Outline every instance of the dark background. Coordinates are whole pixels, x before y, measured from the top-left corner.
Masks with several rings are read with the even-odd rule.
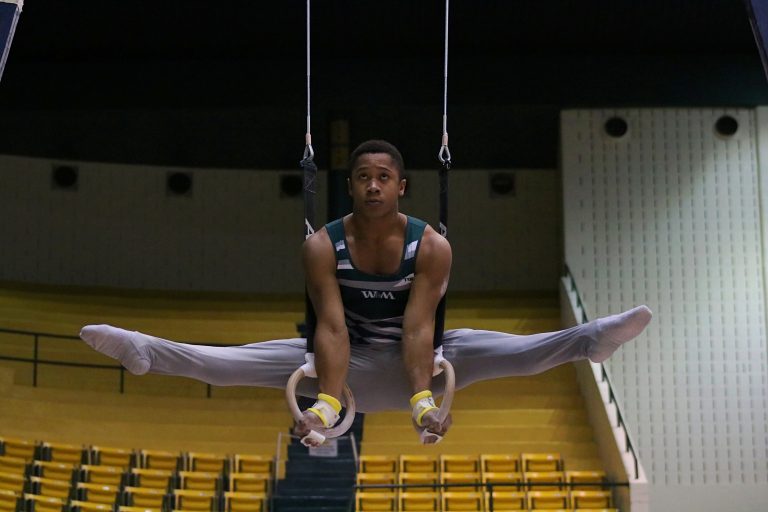
[[[0,153],[71,159],[202,167],[295,168],[303,150],[306,117],[305,1],[293,0],[274,2],[189,0],[181,1],[27,0],[0,88]],[[456,168],[557,168],[559,110],[571,107],[641,107],[645,106],[738,107],[768,103],[768,87],[743,0],[455,0],[451,2],[448,129]],[[313,0],[312,5],[312,128],[319,166],[328,166],[330,122],[339,118],[349,121],[352,145],[371,137],[387,138],[402,148],[408,167],[435,167],[442,132],[443,0]]]

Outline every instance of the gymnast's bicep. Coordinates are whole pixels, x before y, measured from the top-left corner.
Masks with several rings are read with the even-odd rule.
[[[335,335],[342,335],[347,333],[344,317],[344,310],[336,274],[336,263],[332,245],[326,231],[324,229],[314,234],[304,242],[302,249],[302,259],[305,275],[307,291],[317,318],[317,334],[329,331]]]

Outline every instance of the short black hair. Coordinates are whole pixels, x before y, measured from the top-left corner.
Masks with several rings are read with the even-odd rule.
[[[405,169],[403,157],[398,149],[392,144],[383,140],[374,139],[363,142],[352,151],[349,159],[350,173],[354,170],[357,160],[361,155],[366,154],[381,153],[388,154],[392,159],[398,171],[400,180],[404,178]]]

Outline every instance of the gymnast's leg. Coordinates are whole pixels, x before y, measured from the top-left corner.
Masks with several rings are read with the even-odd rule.
[[[467,329],[446,331],[443,341],[443,356],[453,364],[456,375],[456,388],[461,388],[478,381],[503,377],[531,375],[540,373],[564,363],[584,359],[601,362],[607,359],[623,344],[638,336],[652,319],[651,311],[645,306],[640,306],[622,313],[598,319],[591,322],[560,331],[521,336],[497,332]]]
[[[306,340],[302,338],[268,341],[240,346],[210,346],[180,343],[105,325],[90,325],[83,328],[80,334],[81,338],[94,349],[117,360],[133,374],[142,375],[147,373],[188,377],[219,386],[256,386],[283,389],[292,372],[303,364],[306,351]]]

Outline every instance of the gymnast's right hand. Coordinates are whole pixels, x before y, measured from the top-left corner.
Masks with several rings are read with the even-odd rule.
[[[306,410],[302,412],[302,421],[295,421],[292,434],[303,438],[309,434],[311,430],[320,431],[325,428],[321,419],[313,412]],[[313,446],[318,446],[319,444],[308,438],[308,442]]]

